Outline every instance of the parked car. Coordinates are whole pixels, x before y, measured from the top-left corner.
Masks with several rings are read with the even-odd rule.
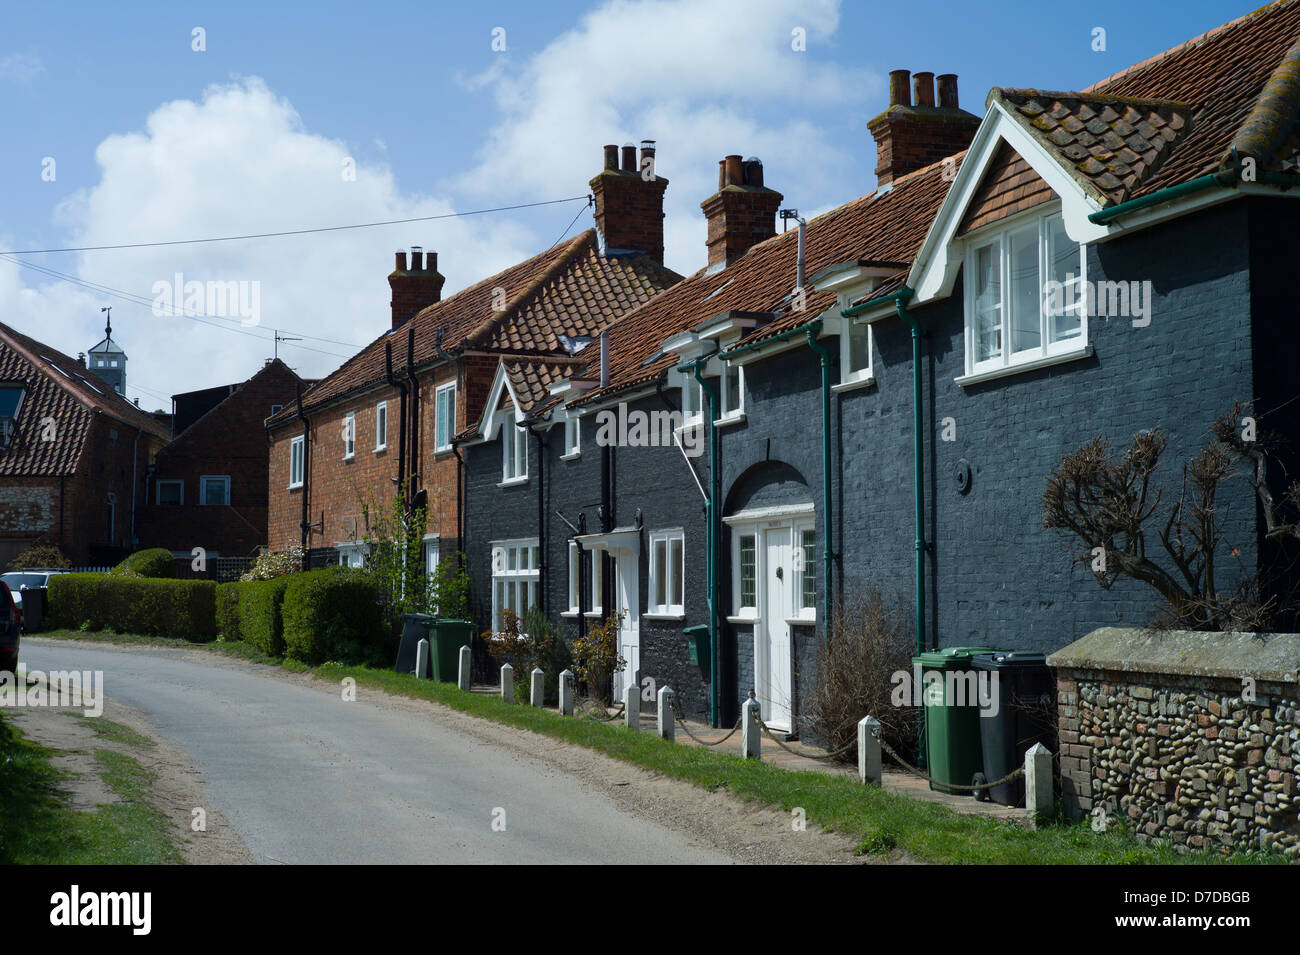
[[[34,569],[10,572],[0,575],[0,581],[8,586],[14,603],[17,607],[20,615],[20,623],[22,623],[23,599],[23,591],[37,589],[47,589],[50,577],[69,571]],[[36,625],[39,629],[40,623],[38,618]]]
[[[0,578],[0,673],[15,673],[17,668],[21,626],[21,615],[8,585]]]

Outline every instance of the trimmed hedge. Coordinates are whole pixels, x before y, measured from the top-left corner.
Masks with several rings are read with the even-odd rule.
[[[384,622],[381,610],[381,588],[366,571],[340,567],[290,574],[282,605],[283,635],[286,656],[312,665],[330,661],[349,663],[382,663],[390,665],[395,658],[398,640],[391,627]]]
[[[99,573],[58,574],[50,578],[48,613],[54,626],[79,630],[83,625],[92,630],[111,628],[117,632],[182,638],[196,642],[204,642],[215,638],[217,632],[216,613],[216,584],[210,581],[125,577]]]
[[[240,619],[241,582],[231,582],[217,585],[215,598],[216,604],[216,620],[218,633],[227,641],[234,641],[242,639]]]
[[[274,657],[282,657],[286,651],[283,633],[282,605],[291,577],[287,575],[268,580],[240,582],[239,587],[239,632],[242,639],[247,643]]]
[[[169,550],[161,548],[152,548],[133,553],[113,569],[113,574],[129,573],[148,578],[171,578],[175,576],[175,559]]]

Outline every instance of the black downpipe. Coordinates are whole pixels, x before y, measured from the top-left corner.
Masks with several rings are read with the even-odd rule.
[[[549,618],[550,608],[548,585],[548,569],[547,549],[548,540],[545,529],[545,500],[544,491],[545,471],[544,467],[545,445],[541,431],[533,431],[537,448],[537,531],[539,542],[539,551],[541,555],[538,584],[540,601],[543,614]]]
[[[418,475],[423,475],[420,468],[421,456],[419,417],[420,394],[418,380],[415,373],[414,358],[414,346],[415,330],[413,322],[408,329],[408,340],[406,373],[410,392],[410,411],[411,427],[410,456],[408,472],[408,484],[412,483]],[[404,490],[404,500],[409,502],[413,495],[409,487]]]
[[[456,546],[458,557],[458,569],[465,569],[463,559],[465,545],[464,540],[464,529],[465,515],[463,486],[465,465],[460,449],[453,440],[452,449],[457,461],[457,508],[456,521],[457,535]],[[452,364],[456,374],[456,402],[458,408],[463,396],[462,368],[459,362],[442,347],[442,330],[438,329],[435,334],[434,350],[439,358]],[[453,412],[452,428],[454,433],[456,426],[455,413]]]
[[[310,570],[309,545],[309,534],[310,530],[309,517],[310,461],[310,430],[309,421],[303,409],[302,398],[302,387],[300,381],[296,387],[297,418],[302,422],[303,432],[303,475],[300,528],[301,534],[302,570]]]
[[[392,369],[392,351],[391,342],[385,342],[385,375],[386,381],[390,386],[398,389],[400,397],[399,410],[398,488],[405,501],[406,426],[406,410],[407,406],[406,397],[407,392],[405,383],[396,378]]]

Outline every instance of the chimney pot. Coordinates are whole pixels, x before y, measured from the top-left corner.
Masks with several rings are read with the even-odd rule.
[[[626,172],[636,172],[636,147],[631,143],[626,143],[622,148],[622,170]]]
[[[407,271],[407,256],[405,250],[397,250],[395,258],[395,270],[399,272],[403,272]]]
[[[426,253],[425,262],[425,270],[431,272],[437,272],[437,251],[430,251]]]
[[[410,246],[410,271],[415,272],[423,271],[423,251],[421,246],[415,245]]]
[[[604,169],[617,170],[619,166],[619,153],[617,144],[609,144],[604,146]]]
[[[763,187],[763,166],[761,161],[756,157],[751,157],[743,162],[744,179],[745,185],[756,187]]]
[[[651,160],[649,168],[652,172],[654,170],[655,144],[655,140],[642,140],[640,152],[640,165],[638,169],[645,169],[647,157]]]
[[[729,155],[725,157],[726,185],[743,185],[742,157],[740,155]]]
[[[637,147],[630,142],[621,147],[622,171],[636,175],[596,175],[589,182],[595,202],[594,213],[595,224],[605,250],[640,251],[662,265],[663,259],[663,195],[669,182],[660,175],[643,180],[637,161]],[[604,148],[605,172],[619,170],[620,147],[607,144]],[[655,157],[655,141],[641,140],[641,158]]]
[[[937,76],[938,98],[938,107],[955,109],[959,107],[957,74],[950,73]]]
[[[403,325],[424,308],[440,301],[444,279],[436,270],[436,252],[429,252],[426,259],[421,246],[413,245],[411,249],[411,261],[408,269],[407,252],[399,250],[396,254],[396,271],[388,277],[392,295],[391,300],[391,326],[395,329]]]
[[[914,105],[918,107],[933,108],[935,104],[934,73],[926,71],[920,71],[913,74],[912,80]]]
[[[899,69],[890,71],[889,78],[889,105],[911,106],[911,100],[909,86],[910,70]]]

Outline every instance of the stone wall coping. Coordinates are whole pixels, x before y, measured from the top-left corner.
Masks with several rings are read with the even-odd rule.
[[[1160,673],[1239,680],[1243,678],[1296,685],[1300,680],[1300,634],[1180,631],[1137,628],[1102,627],[1048,656],[1047,664],[1058,669],[1091,669],[1134,674]]]

